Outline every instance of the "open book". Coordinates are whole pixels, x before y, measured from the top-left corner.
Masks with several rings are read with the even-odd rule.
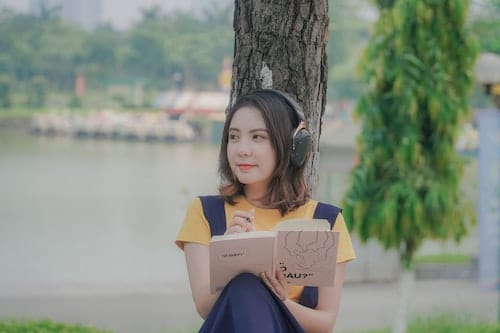
[[[331,232],[329,221],[320,219],[293,219],[280,222],[273,231],[257,231],[217,236],[213,236],[209,244],[210,260],[210,285],[212,293],[222,290],[231,279],[242,272],[248,272],[258,275],[262,272],[276,269],[283,273],[290,284],[308,286],[334,286],[334,281],[338,243],[338,232]]]

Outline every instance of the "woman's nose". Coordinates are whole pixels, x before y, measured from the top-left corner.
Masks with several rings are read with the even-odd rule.
[[[248,140],[244,139],[243,139],[239,142],[238,149],[238,154],[241,156],[249,156],[251,153],[251,148],[249,143]]]

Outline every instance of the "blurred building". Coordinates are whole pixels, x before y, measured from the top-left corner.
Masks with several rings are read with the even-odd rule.
[[[102,0],[29,0],[29,7],[28,9],[31,14],[39,16],[45,11],[50,11],[54,9],[59,9],[58,12],[62,18],[77,24],[86,29],[90,30],[96,28],[102,21]]]

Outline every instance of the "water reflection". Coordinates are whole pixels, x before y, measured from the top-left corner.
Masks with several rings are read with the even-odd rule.
[[[0,285],[43,285],[100,283],[119,284],[152,283],[181,278],[184,273],[177,268],[183,266],[183,260],[172,244],[188,202],[194,194],[213,192],[215,188],[217,148],[211,145],[155,144],[97,141],[77,141],[67,138],[22,137],[0,139],[0,182],[2,190],[0,196]]]

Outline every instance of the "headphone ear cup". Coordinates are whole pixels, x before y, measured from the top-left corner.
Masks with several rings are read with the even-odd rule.
[[[309,150],[311,142],[311,136],[309,132],[304,128],[300,130],[295,134],[292,139],[291,162],[294,166],[299,167],[304,163],[308,155]]]

